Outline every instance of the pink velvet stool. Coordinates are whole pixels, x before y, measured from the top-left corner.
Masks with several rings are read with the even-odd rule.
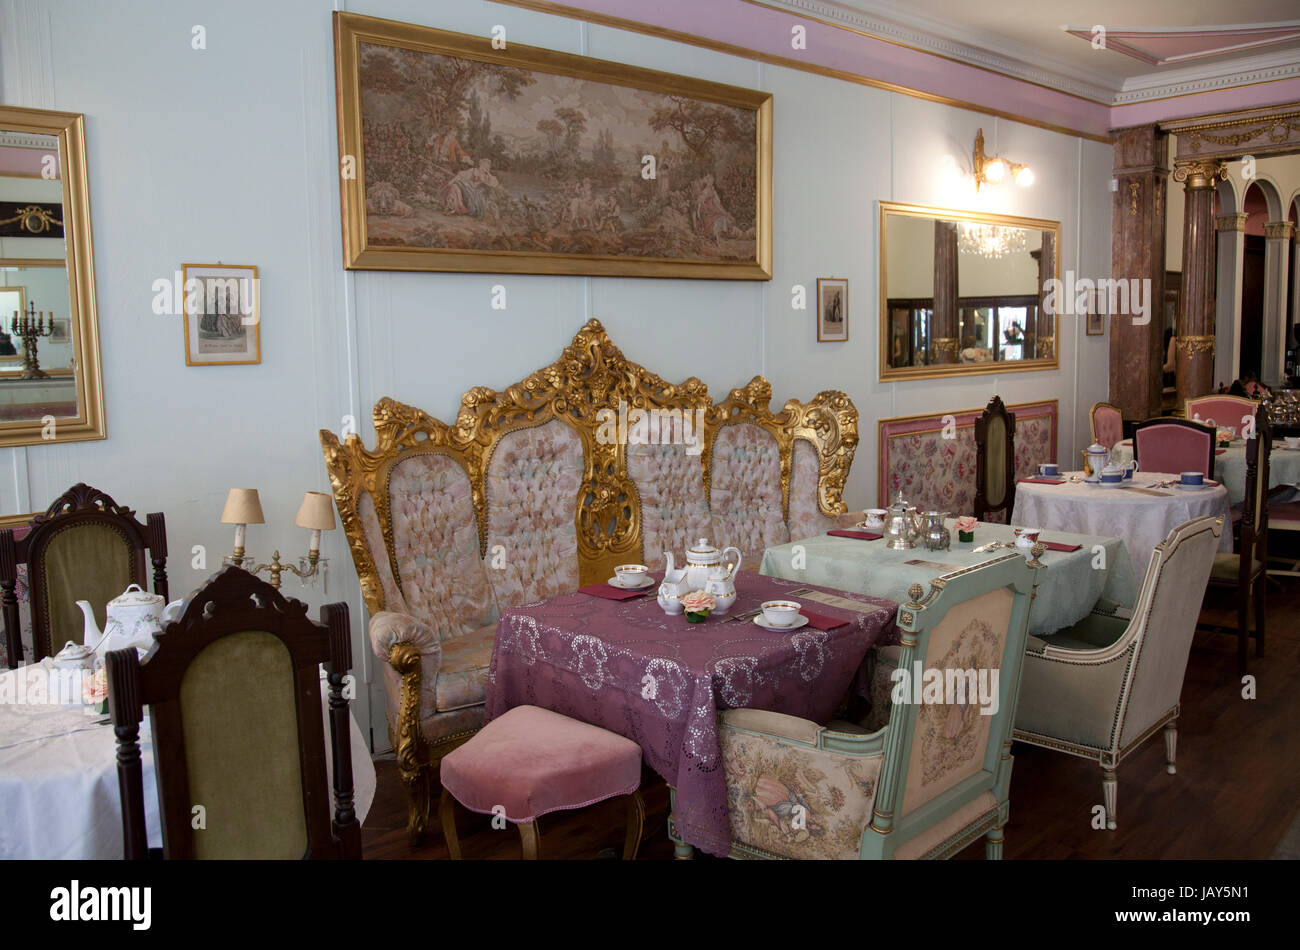
[[[440,819],[451,859],[461,859],[455,824],[455,801],[472,811],[487,814],[500,814],[519,827],[524,859],[539,858],[540,836],[536,819],[548,812],[581,808],[617,796],[627,796],[628,825],[623,860],[634,860],[640,843],[645,808],[639,791],[642,753],[637,743],[606,730],[533,705],[517,706],[483,727],[477,734],[443,758],[440,764],[441,792]]]

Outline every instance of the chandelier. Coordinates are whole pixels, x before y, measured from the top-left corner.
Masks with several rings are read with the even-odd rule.
[[[995,259],[1001,258],[1011,254],[1025,251],[1027,247],[1027,237],[1024,229],[1015,227],[960,222],[958,226],[958,246],[960,252]]]

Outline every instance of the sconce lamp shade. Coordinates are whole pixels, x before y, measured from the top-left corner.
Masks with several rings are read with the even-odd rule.
[[[229,493],[221,519],[221,523],[232,524],[261,524],[265,523],[257,489],[231,489]]]
[[[320,492],[308,491],[305,495],[295,520],[295,524],[300,527],[316,530],[331,530],[335,528],[335,522],[332,497],[328,494]]]

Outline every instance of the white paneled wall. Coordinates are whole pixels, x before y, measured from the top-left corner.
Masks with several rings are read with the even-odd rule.
[[[552,359],[587,317],[598,316],[626,353],[672,381],[696,374],[718,398],[759,372],[772,380],[775,405],[828,387],[846,390],[860,408],[862,441],[846,497],[857,508],[874,501],[878,417],[980,406],[996,391],[1009,402],[1058,397],[1062,405],[1060,453],[1068,455],[1087,442],[1086,406],[1106,395],[1106,338],[1084,338],[1072,318],[1063,318],[1060,371],[882,385],[877,378],[877,200],[1001,211],[1062,221],[1062,266],[1096,277],[1109,274],[1110,147],[909,97],[481,0],[383,0],[346,4],[351,11],[484,35],[502,23],[510,40],[768,90],[775,95],[774,276],[772,282],[747,282],[345,272],[341,265],[331,15],[329,0],[197,2],[193,0],[0,0],[0,102],[86,113],[108,440],[100,442],[0,450],[0,501],[8,512],[40,509],[78,479],[103,488],[128,505],[167,512],[173,589],[179,595],[198,585],[231,544],[231,531],[217,523],[228,487],[257,486],[270,524],[249,529],[248,548],[260,556],[299,551],[307,538],[291,522],[303,490],[328,488],[316,434],[352,413],[370,442],[369,406],[387,394],[450,420],[470,385],[504,386]],[[186,367],[180,318],[153,315],[151,283],[187,262],[257,264],[262,278],[262,364],[236,367]],[[372,669],[358,587],[341,531],[323,545],[331,561],[329,596],[352,604],[356,665],[371,685],[371,708],[358,701],[358,717],[371,716],[376,747],[386,747],[381,687]],[[850,279],[850,340],[818,345],[812,311],[791,310],[791,286],[803,283],[812,298],[818,276]],[[990,149],[1035,167],[1037,185],[974,194],[968,178],[972,141],[981,126]],[[507,310],[491,310],[489,289],[501,282],[507,289]],[[190,48],[195,25],[205,26],[207,50]],[[207,549],[206,570],[190,565],[195,545]],[[295,578],[286,579],[287,593],[304,595]]]

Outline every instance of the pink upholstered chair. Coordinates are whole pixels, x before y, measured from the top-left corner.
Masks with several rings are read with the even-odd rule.
[[[1259,405],[1257,401],[1242,397],[1216,394],[1185,400],[1185,418],[1190,420],[1217,427],[1232,427],[1240,433],[1249,418],[1253,418]]]
[[[628,823],[623,860],[634,860],[640,843],[645,809],[639,790],[642,753],[638,744],[620,735],[539,707],[527,705],[516,707],[484,726],[478,733],[441,759],[440,776],[443,789],[440,807],[441,824],[451,859],[461,859],[455,823],[455,803],[482,814],[500,814],[519,828],[524,859],[537,859],[541,848],[537,819],[548,812],[581,808],[617,796],[626,796]]]
[[[1292,531],[1300,532],[1300,501],[1272,502],[1267,503],[1268,523],[1270,530]],[[1300,560],[1278,558],[1276,555],[1270,555],[1270,560],[1276,563],[1280,562],[1287,566],[1267,569],[1267,575],[1286,577],[1300,577]],[[1286,492],[1287,488],[1283,487],[1279,491]]]
[[[1214,428],[1193,421],[1168,418],[1160,418],[1139,423],[1134,430],[1134,457],[1143,471],[1177,474],[1186,471],[1201,471],[1206,478],[1213,478],[1215,439],[1216,433]]]
[[[1091,407],[1090,412],[1091,433],[1093,441],[1100,444],[1109,449],[1123,438],[1123,428],[1121,411],[1116,407],[1106,402],[1098,402]]]

